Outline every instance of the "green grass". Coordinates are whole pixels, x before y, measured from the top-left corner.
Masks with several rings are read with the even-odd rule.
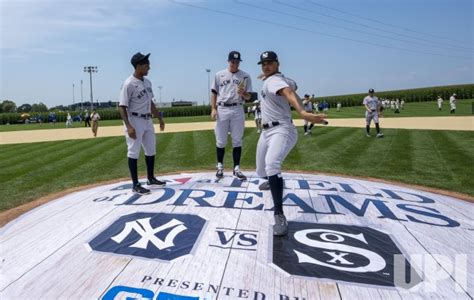
[[[398,118],[403,117],[420,117],[443,116],[464,116],[473,114],[474,99],[468,100],[458,100],[456,114],[450,114],[449,109],[449,101],[444,101],[444,106],[442,111],[438,111],[437,104],[436,102],[417,102],[407,103],[405,108],[400,114],[396,114],[389,109],[384,112],[384,117],[394,117]],[[37,124],[26,124],[0,125],[0,132],[12,131],[45,129],[56,128],[60,128],[65,129],[65,123],[57,123],[54,127],[49,124],[42,124],[42,127]],[[350,107],[342,108],[342,111],[338,112],[333,108],[328,111],[328,118],[362,118],[364,115],[364,109],[361,105],[357,107]],[[211,121],[210,116],[196,116],[192,117],[179,117],[165,118],[165,123],[180,123],[203,122]],[[122,125],[121,120],[107,120],[100,122],[100,126],[115,126]],[[82,127],[83,123],[80,124],[76,122],[73,126],[78,127]],[[293,116],[296,120],[299,118],[296,112],[293,112]],[[247,120],[253,120],[253,116],[252,118],[247,118]],[[158,123],[156,119],[154,123]]]
[[[284,163],[284,170],[297,170],[323,172],[372,177],[456,191],[474,196],[474,183],[471,175],[474,156],[474,132],[464,131],[442,131],[387,129],[383,131],[386,135],[384,139],[366,138],[363,129],[319,127],[314,129],[313,137],[303,136],[301,127],[299,131],[299,141]],[[0,145],[0,179],[2,183],[0,191],[0,211],[15,207],[45,195],[78,186],[129,176],[126,158],[126,146],[123,137],[93,139],[8,145]],[[215,139],[212,130],[181,133],[165,133],[157,136],[157,158],[156,171],[158,175],[165,172],[178,172],[183,170],[204,169],[213,170],[215,165]],[[245,129],[242,163],[243,169],[255,169],[255,153],[258,136],[253,129]],[[225,163],[229,168],[232,160],[231,156],[232,152],[229,145],[226,152]],[[143,152],[139,164],[140,175],[145,175]]]

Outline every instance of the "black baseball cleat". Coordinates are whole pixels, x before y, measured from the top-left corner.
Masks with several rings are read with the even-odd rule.
[[[218,179],[222,179],[224,176],[224,172],[222,168],[218,168],[216,174],[216,178]]]
[[[140,183],[139,183],[133,187],[132,190],[135,193],[144,195],[142,194],[150,194],[150,190],[143,187],[142,187]]]
[[[243,181],[247,180],[247,177],[239,170],[234,170],[233,174],[235,175],[233,176],[242,181]]]
[[[259,185],[259,190],[270,190],[270,186],[269,181],[264,181],[263,183]]]
[[[157,187],[162,187],[166,186],[166,182],[162,181],[159,180],[153,177],[153,178],[147,180],[147,185]]]

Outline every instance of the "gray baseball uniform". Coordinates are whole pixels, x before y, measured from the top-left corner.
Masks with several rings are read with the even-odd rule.
[[[365,113],[366,121],[366,125],[370,125],[370,124],[373,118],[374,122],[375,123],[379,123],[379,119],[378,112],[379,101],[377,96],[371,96],[369,95],[364,98],[363,103],[365,105],[372,111],[368,113],[367,109]]]
[[[288,154],[295,145],[297,141],[297,130],[294,124],[292,123],[291,110],[289,103],[284,97],[277,94],[278,91],[289,86],[295,92],[297,88],[296,83],[291,79],[284,76],[279,72],[265,79],[261,93],[262,98],[261,103],[262,121],[262,125],[264,129],[258,141],[256,157],[257,167],[257,175],[263,177],[272,176],[281,173],[281,165]]]
[[[227,69],[217,72],[211,85],[211,90],[217,94],[217,119],[215,128],[216,142],[216,146],[220,148],[226,148],[228,133],[231,132],[232,143],[233,147],[242,147],[242,142],[243,134],[245,126],[245,115],[243,107],[244,100],[237,94],[238,86],[243,86],[246,92],[252,92],[252,83],[249,74],[241,70],[234,73],[232,73]]]
[[[146,156],[154,156],[156,153],[156,142],[155,131],[151,114],[151,102],[153,97],[152,84],[146,77],[142,81],[131,75],[125,81],[122,87],[119,98],[120,106],[127,106],[128,117],[129,121],[136,131],[136,139],[130,138],[126,127],[125,128],[125,134],[128,150],[127,155],[129,158],[138,159],[139,157],[140,149],[142,145]]]

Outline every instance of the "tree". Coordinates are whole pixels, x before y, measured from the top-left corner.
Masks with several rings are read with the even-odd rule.
[[[27,103],[22,105],[17,108],[17,112],[22,113],[26,113],[31,112],[32,108],[33,107],[29,104]]]
[[[16,111],[16,104],[12,101],[8,100],[4,100],[0,105],[1,107],[1,111],[4,113],[11,113]]]
[[[48,108],[44,103],[40,102],[41,103],[37,104],[36,103],[32,105],[32,109],[30,110],[33,112],[47,112],[48,110]]]

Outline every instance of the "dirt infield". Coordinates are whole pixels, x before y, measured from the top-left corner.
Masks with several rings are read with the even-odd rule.
[[[390,118],[382,119],[380,123],[382,128],[412,129],[437,130],[451,130],[474,131],[474,116],[463,116],[461,117],[419,117],[397,118]],[[48,141],[55,141],[75,139],[86,139],[93,138],[90,128],[64,128],[60,129],[51,129],[27,131],[0,132],[0,144],[7,144],[30,143]],[[213,130],[215,122],[194,122],[192,123],[179,123],[167,124],[165,132],[181,132],[207,130]],[[352,118],[348,119],[329,119],[330,127],[352,127],[361,128],[365,127],[364,119],[360,118]],[[105,126],[99,128],[98,136],[102,137],[123,136],[123,126]],[[246,121],[246,128],[256,127],[254,121]],[[303,126],[303,120],[295,120],[296,126]],[[155,124],[156,132],[159,133],[159,126]]]

